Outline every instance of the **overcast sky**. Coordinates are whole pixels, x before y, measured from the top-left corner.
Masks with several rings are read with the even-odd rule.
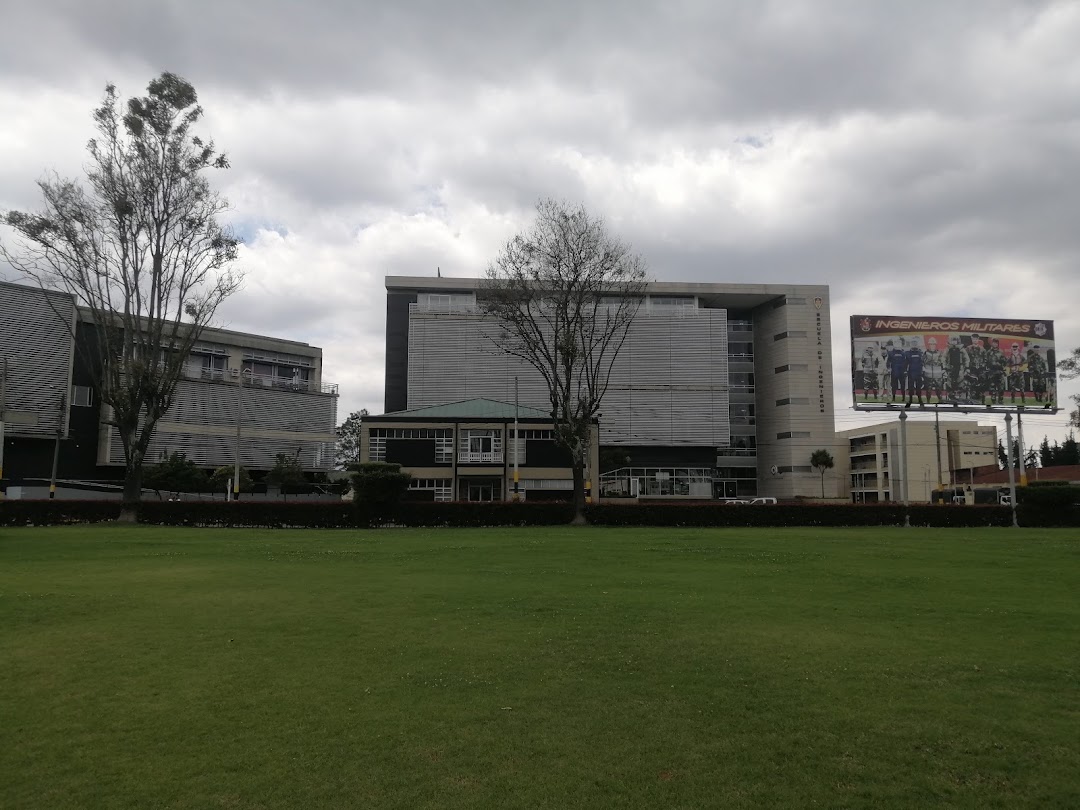
[[[166,69],[194,83],[207,114],[201,130],[229,154],[233,168],[212,178],[233,206],[232,223],[247,242],[240,255],[247,285],[221,312],[222,326],[311,342],[324,349],[325,379],[341,385],[340,416],[362,407],[382,412],[385,274],[479,276],[504,241],[529,222],[536,199],[548,195],[585,205],[643,254],[656,280],[827,283],[831,286],[838,429],[875,419],[851,412],[847,349],[847,316],[859,312],[1054,319],[1062,347],[1080,343],[1080,2],[906,0],[902,3],[703,0],[513,3],[238,0],[0,0],[0,209],[36,207],[35,182],[46,169],[78,175],[92,131],[90,113],[108,80],[129,97]],[[1063,436],[1064,415],[1029,420],[1028,434]]]

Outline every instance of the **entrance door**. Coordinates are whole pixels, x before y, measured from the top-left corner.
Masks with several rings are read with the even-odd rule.
[[[483,482],[469,482],[468,489],[468,501],[493,501],[493,487],[491,483]]]

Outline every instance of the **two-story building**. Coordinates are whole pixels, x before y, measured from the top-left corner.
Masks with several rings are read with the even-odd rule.
[[[238,454],[243,467],[255,473],[271,469],[279,452],[298,459],[306,472],[321,472],[333,469],[338,388],[322,379],[322,349],[301,342],[220,329],[204,329],[188,359],[170,408],[158,423],[145,458],[151,464],[176,451],[201,467],[209,469],[233,464]],[[71,295],[0,281],[0,420],[3,436],[2,475],[9,484],[18,485],[50,477],[54,454],[57,450],[57,478],[73,482],[118,482],[124,475],[124,453],[116,429],[108,424],[108,411],[95,395],[91,363],[96,362],[96,330],[91,313],[77,306]]]
[[[361,438],[361,460],[399,463],[413,477],[407,497],[416,500],[453,501],[513,500],[516,470],[519,496],[523,500],[570,500],[574,488],[570,454],[555,444],[550,416],[538,409],[487,399],[472,399],[364,417]],[[598,430],[593,429],[586,465],[586,481],[598,470]]]

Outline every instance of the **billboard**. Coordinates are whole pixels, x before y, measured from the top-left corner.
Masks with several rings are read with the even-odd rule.
[[[1045,320],[1016,320],[955,317],[857,315],[851,316],[852,382],[855,410],[876,410],[907,406],[931,409],[990,410],[1058,410],[1053,321]]]

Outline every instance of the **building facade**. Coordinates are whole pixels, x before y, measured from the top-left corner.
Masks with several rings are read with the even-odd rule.
[[[861,503],[904,500],[904,484],[909,502],[931,502],[940,482],[944,488],[968,485],[980,469],[997,463],[997,427],[980,425],[975,421],[957,420],[941,421],[937,427],[934,422],[908,419],[906,430],[906,466],[901,445],[901,433],[899,420],[841,431],[838,436],[846,445],[846,450],[837,461],[851,501]]]
[[[816,285],[758,285],[652,282],[615,364],[599,421],[602,474],[618,479],[643,479],[647,491],[672,474],[693,485],[696,493],[711,491],[712,497],[772,496],[782,498],[820,494],[820,480],[808,462],[813,449],[835,446],[828,286]],[[385,410],[390,413],[474,398],[514,402],[515,380],[520,404],[550,412],[547,388],[537,371],[499,348],[497,327],[482,309],[483,282],[478,279],[387,277],[386,366]]]
[[[333,468],[338,388],[322,380],[322,350],[304,343],[220,329],[206,329],[189,357],[170,408],[159,422],[145,458],[151,464],[176,451],[203,468],[233,465],[239,445],[240,463],[251,472],[269,470],[280,452],[299,459],[306,472],[327,471]],[[107,416],[93,389],[91,367],[96,330],[88,312],[77,307],[71,296],[0,281],[0,375],[4,376],[0,415],[4,425],[3,477],[11,484],[51,475],[54,446],[59,440],[58,478],[76,481],[117,481],[124,476],[124,457],[116,429],[106,424]]]
[[[365,417],[362,424],[360,458],[364,461],[396,463],[413,476],[407,496],[408,500],[461,501],[513,500],[516,469],[519,500],[570,500],[573,489],[573,475],[569,453],[555,445],[550,417],[536,409],[480,398]],[[594,430],[586,463],[587,486],[599,462],[598,431]]]

